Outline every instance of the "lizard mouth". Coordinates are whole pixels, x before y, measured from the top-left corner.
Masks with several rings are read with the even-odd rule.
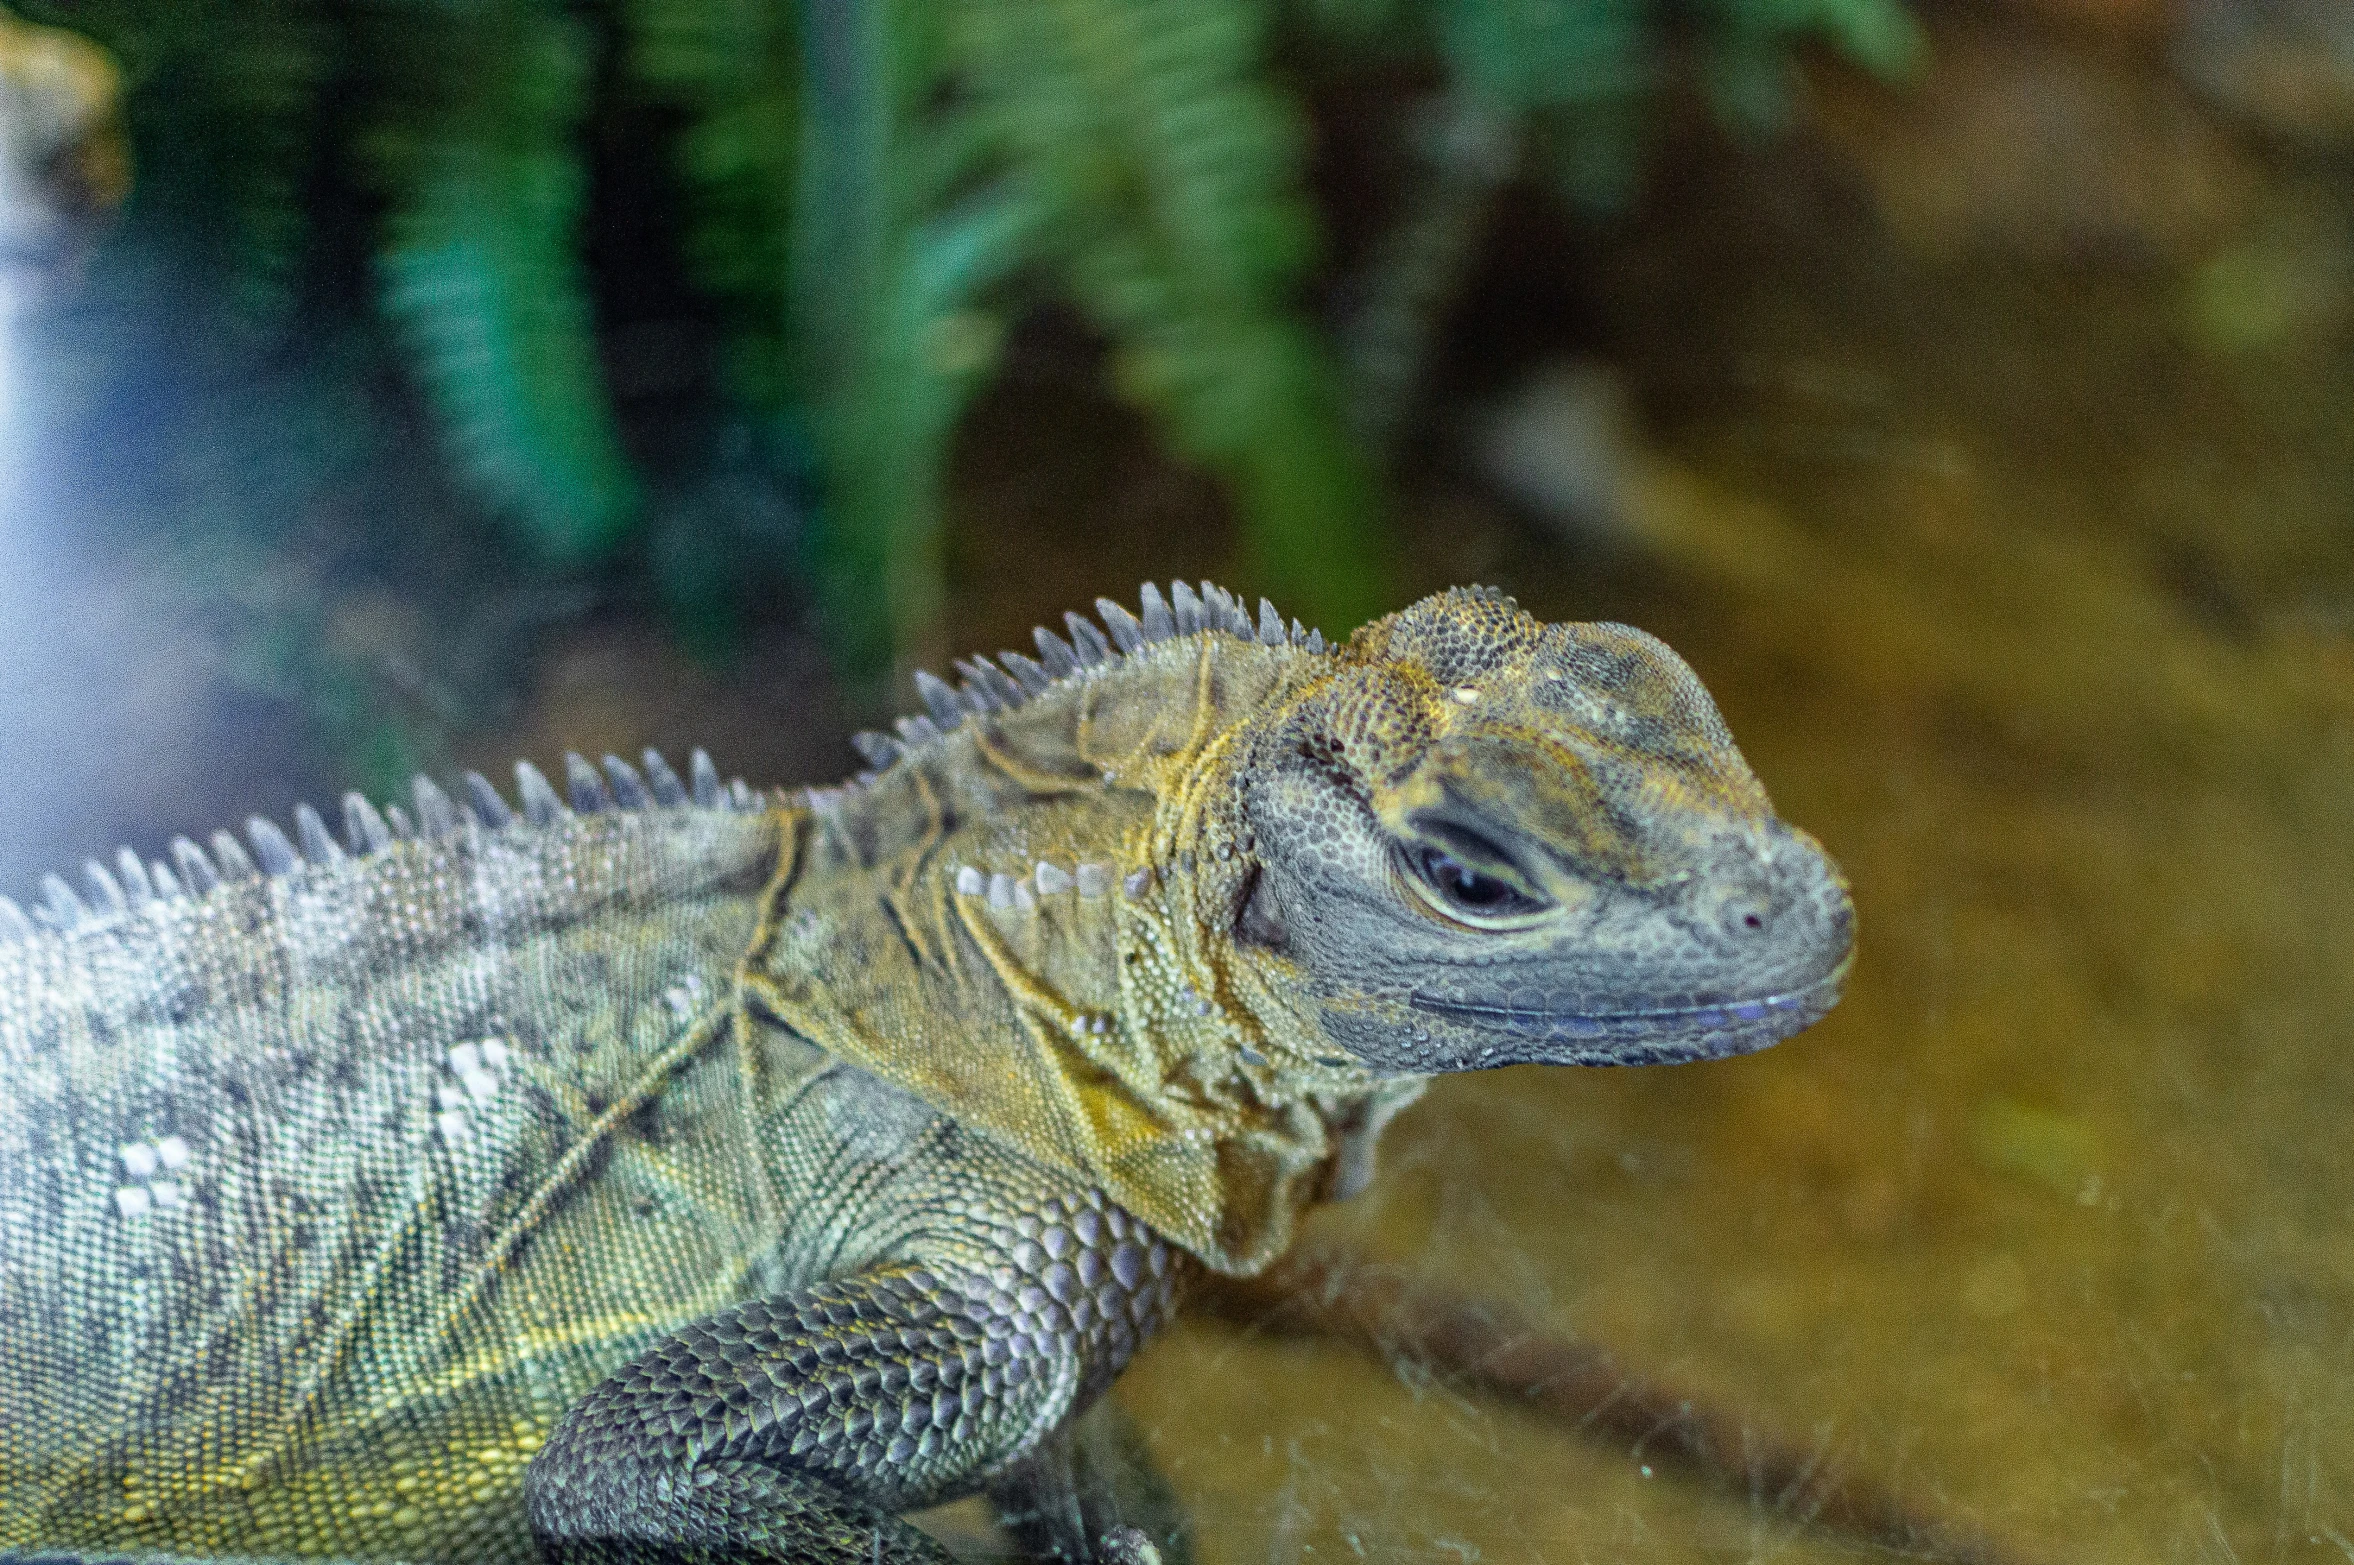
[[[1833,971],[1801,987],[1751,997],[1702,1004],[1600,1011],[1488,1004],[1417,992],[1410,997],[1415,1009],[1530,1041],[1562,1047],[1565,1057],[1589,1056],[1612,1063],[1664,1063],[1722,1057],[1760,1050],[1815,1023],[1838,1002],[1851,962],[1844,958]]]

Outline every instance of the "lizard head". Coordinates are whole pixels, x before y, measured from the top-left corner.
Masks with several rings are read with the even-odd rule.
[[[1810,1025],[1835,1003],[1850,960],[1852,910],[1843,876],[1815,841],[1778,818],[1694,672],[1655,637],[1615,624],[1542,624],[1496,593],[1457,589],[1368,625],[1249,742],[1236,796],[1259,866],[1236,910],[1236,940],[1289,972],[1314,999],[1327,1037],[1373,1069],[1417,1074],[1525,1062],[1633,1064],[1717,1057],[1757,1050]]]

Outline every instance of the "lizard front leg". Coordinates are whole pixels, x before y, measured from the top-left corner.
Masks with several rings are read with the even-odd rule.
[[[1155,1462],[1140,1429],[1114,1398],[1105,1398],[1064,1426],[1026,1461],[988,1486],[1001,1524],[1024,1558],[1041,1561],[1098,1561],[1106,1565],[1191,1565],[1189,1530],[1179,1498]]]
[[[633,1564],[716,1558],[911,1565],[947,1556],[896,1514],[973,1492],[1017,1467],[1094,1398],[1171,1310],[1183,1262],[1178,1252],[1096,1192],[1050,1198],[957,1246],[958,1254],[874,1268],[723,1311],[665,1340],[607,1380],[572,1409],[527,1471],[525,1494],[532,1525],[555,1559]]]

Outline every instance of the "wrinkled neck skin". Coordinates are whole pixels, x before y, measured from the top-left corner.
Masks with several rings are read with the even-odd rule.
[[[1089,1178],[1219,1271],[1254,1272],[1283,1251],[1300,1207],[1362,1181],[1364,1138],[1419,1089],[1419,1078],[1380,1075],[1327,1040],[1301,972],[1278,950],[1235,943],[1232,930],[1254,878],[1255,846],[1241,830],[1234,769],[1249,747],[1240,738],[1325,672],[1329,656],[1205,633],[1158,644],[1069,679],[1020,707],[967,721],[860,786],[809,794],[788,813],[787,848],[746,984],[751,1008],[1028,1154]]]

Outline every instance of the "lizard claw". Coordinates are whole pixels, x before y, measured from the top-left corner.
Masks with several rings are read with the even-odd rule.
[[[1146,1534],[1134,1526],[1123,1525],[1111,1529],[1098,1540],[1097,1558],[1101,1565],[1162,1565],[1162,1557],[1158,1548]]]

